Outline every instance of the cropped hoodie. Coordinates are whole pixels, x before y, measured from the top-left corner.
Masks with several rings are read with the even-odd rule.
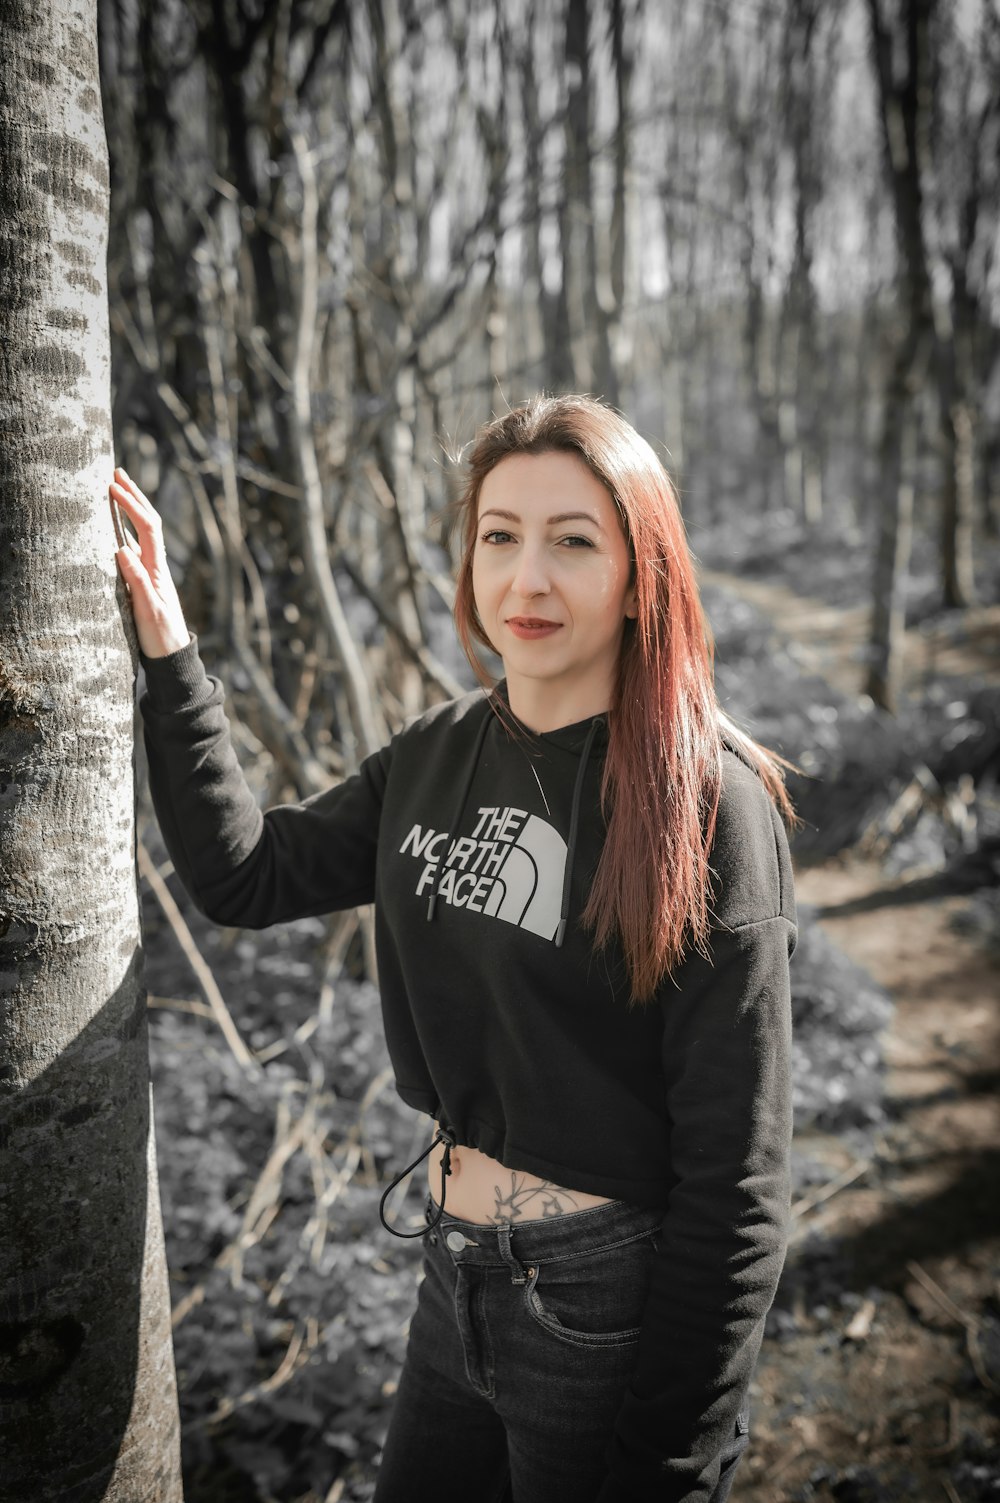
[[[147,688],[140,701],[153,802],[176,872],[195,905],[218,924],[257,928],[373,902],[383,1024],[399,1096],[445,1126],[455,1141],[564,1187],[662,1210],[663,1218],[632,1377],[618,1414],[599,1503],[709,1503],[724,1451],[745,1426],[747,1392],[787,1247],[791,1124],[789,959],[797,940],[792,875],[784,827],[756,771],[728,747],[723,751],[721,799],[710,861],[714,879],[709,959],[693,949],[664,981],[653,1003],[630,1009],[625,957],[615,944],[597,952],[580,921],[606,834],[598,797],[608,732],[604,715],[545,733],[511,734],[483,689],[439,705],[410,722],[345,781],[310,798],[261,811],[234,754],[221,681],[206,674],[194,639],[164,659],[143,659]]]

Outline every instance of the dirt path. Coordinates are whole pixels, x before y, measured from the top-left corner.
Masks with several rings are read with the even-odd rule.
[[[829,937],[891,993],[896,1011],[884,1039],[888,1124],[871,1158],[859,1160],[844,1139],[818,1133],[797,1138],[797,1148],[828,1168],[833,1195],[801,1208],[752,1394],[752,1446],[732,1495],[734,1503],[974,1503],[1000,1499],[1000,1035],[1000,965],[983,944],[949,925],[965,898],[929,898],[886,876],[876,861],[849,855],[797,873],[797,899],[814,907]],[[797,595],[787,587],[705,571],[705,579],[735,591],[772,618],[806,673],[818,673],[847,694],[860,692],[868,610],[846,610]],[[982,682],[1000,682],[1000,607],[991,607],[906,633],[905,687],[917,693],[929,675],[958,673]]]
[[[961,898],[901,903],[906,884],[887,888],[876,863],[847,859],[798,874],[798,899],[824,909],[822,923],[832,939],[893,993],[897,1010],[885,1040],[889,1125],[871,1162],[853,1182],[799,1217],[776,1313],[779,1334],[766,1344],[756,1379],[752,1450],[733,1498],[745,1503],[788,1503],[800,1499],[887,1500],[972,1500],[1000,1497],[998,1400],[983,1378],[1000,1387],[1000,1110],[996,1090],[1000,1069],[996,961],[948,926]],[[858,1166],[841,1140],[816,1135],[798,1144],[829,1164],[831,1177]],[[963,1319],[976,1325],[978,1342],[973,1362]]]
[[[803,673],[820,675],[843,693],[856,696],[862,692],[871,610],[868,604],[847,608],[796,593],[780,583],[741,577],[703,568],[698,575],[703,582],[734,592],[772,618],[787,639]],[[966,674],[982,682],[1000,682],[1000,605],[983,605],[970,610],[939,616],[925,626],[908,628],[904,634],[901,680],[904,691],[915,695],[933,677]]]

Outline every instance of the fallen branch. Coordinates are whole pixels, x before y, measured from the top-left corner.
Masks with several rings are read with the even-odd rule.
[[[958,1400],[953,1397],[949,1400],[948,1413],[948,1425],[947,1436],[944,1442],[938,1446],[912,1447],[921,1455],[928,1458],[941,1458],[952,1453],[957,1448],[960,1437],[960,1412]]]
[[[174,1010],[207,1018],[214,1019],[214,1014],[211,1007],[206,1003],[195,1000],[168,998],[155,995],[147,994],[147,1008],[166,1010]]]
[[[792,1206],[790,1215],[794,1219],[799,1218],[808,1211],[823,1203],[858,1178],[871,1167],[872,1160],[863,1160],[852,1165],[819,1190],[801,1199]]]
[[[141,875],[146,879],[158,902],[201,986],[213,1017],[237,1061],[250,1077],[258,1077],[262,1072],[262,1068],[252,1055],[243,1041],[227,1007],[210,968],[201,953],[169,889],[157,869],[141,838],[137,843],[138,866]]]
[[[1000,1386],[993,1380],[986,1367],[979,1343],[979,1320],[955,1304],[940,1285],[913,1259],[906,1263],[907,1269],[950,1317],[965,1328],[969,1355],[978,1380],[989,1391],[996,1394],[1000,1393]]]
[[[237,1408],[253,1402],[261,1396],[274,1391],[288,1381],[300,1367],[307,1362],[319,1339],[319,1326],[314,1316],[308,1316],[305,1321],[296,1324],[284,1356],[277,1369],[267,1378],[252,1386],[236,1397],[222,1399],[211,1413],[194,1422],[199,1427],[217,1424],[234,1412]]]
[[[338,1146],[346,1148],[344,1163],[322,1186],[326,1156],[319,1133],[314,1132],[305,1144],[312,1163],[315,1204],[314,1210],[300,1236],[296,1251],[274,1284],[268,1296],[268,1305],[276,1306],[299,1269],[307,1252],[313,1266],[318,1268],[329,1225],[328,1210],[357,1172],[363,1153],[368,1152],[364,1134],[366,1114],[393,1077],[392,1067],[385,1067],[368,1084],[354,1120]]]
[[[275,1122],[274,1145],[259,1174],[245,1205],[240,1231],[213,1260],[213,1269],[232,1267],[232,1281],[235,1288],[242,1277],[242,1260],[244,1252],[261,1240],[278,1213],[284,1166],[313,1128],[314,1103],[311,1098],[289,1132],[290,1112],[284,1099],[278,1102]],[[171,1326],[176,1328],[192,1309],[205,1299],[206,1283],[202,1279],[171,1311]]]
[[[285,1166],[307,1139],[314,1126],[314,1101],[310,1098],[293,1126],[287,1102],[280,1100],[277,1105],[274,1145],[259,1175],[243,1214],[243,1225],[240,1233],[216,1259],[216,1267],[231,1266],[231,1279],[234,1289],[242,1280],[243,1254],[261,1240],[280,1210],[280,1196]]]

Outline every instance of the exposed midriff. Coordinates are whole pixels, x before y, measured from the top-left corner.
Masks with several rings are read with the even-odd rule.
[[[526,1171],[512,1170],[479,1150],[461,1145],[451,1150],[451,1172],[446,1181],[444,1213],[469,1222],[496,1225],[505,1219],[516,1221],[539,1219],[560,1215],[607,1203],[611,1198],[565,1188]],[[427,1184],[436,1205],[440,1202],[444,1145],[438,1143],[428,1157]]]

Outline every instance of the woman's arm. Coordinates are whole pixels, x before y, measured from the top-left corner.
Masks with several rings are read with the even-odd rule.
[[[741,777],[750,808],[728,798],[712,860],[722,882],[709,960],[696,953],[687,958],[663,987],[663,1066],[671,1129],[670,1154],[676,1182],[670,1191],[639,1341],[636,1368],[618,1416],[601,1502],[710,1503],[725,1449],[733,1444],[787,1249],[792,1118],[789,958],[797,936],[791,870],[783,828],[768,800]]]
[[[194,638],[176,653],[144,662],[147,690],[140,700],[152,798],[164,839],[180,880],[198,908],[217,923],[254,928],[373,902],[377,842],[382,800],[393,743],[366,759],[353,777],[304,801],[275,806],[262,814],[234,753],[221,680],[205,673]]]
[[[168,566],[159,514],[120,468],[108,493],[135,525],[137,540],[127,536],[115,556],[128,591],[148,686],[140,701],[152,797],[165,842],[180,879],[199,909],[216,922],[254,928],[373,901],[378,827],[391,746],[368,758],[355,776],[301,803],[278,806],[262,814],[234,752],[221,681],[206,674],[194,636],[189,633]]]

